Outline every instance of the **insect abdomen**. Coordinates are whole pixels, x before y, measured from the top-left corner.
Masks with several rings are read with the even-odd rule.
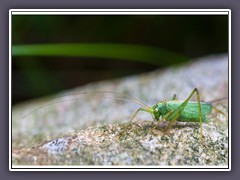
[[[198,103],[196,102],[188,102],[188,103],[185,107],[181,113],[181,114],[178,119],[178,121],[199,122],[198,105]],[[212,110],[212,105],[209,103],[205,102],[201,102],[200,105],[201,105],[202,119],[204,123],[206,120],[206,115],[210,114]],[[183,102],[184,101],[170,101],[166,103],[167,109],[168,111],[172,110],[176,110]]]

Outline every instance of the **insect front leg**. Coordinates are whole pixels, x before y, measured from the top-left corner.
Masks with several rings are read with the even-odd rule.
[[[150,131],[151,134],[152,132],[156,127],[160,125],[161,122],[169,117],[173,112],[171,109],[170,111],[161,118],[157,124],[157,125],[154,126]],[[171,100],[176,100],[176,94],[173,94],[173,96]]]
[[[152,113],[151,108],[147,109],[148,108],[140,108],[138,109],[137,109],[133,115],[132,116],[132,117],[128,123],[125,127],[123,131],[119,133],[119,138],[121,138],[124,132],[126,132],[128,127],[129,127],[133,120],[140,111],[144,111],[150,113]]]
[[[155,127],[158,127],[162,121],[169,117],[173,112],[174,111],[170,111],[165,115],[158,121],[157,125],[154,126],[150,131],[151,134],[153,130],[157,128]]]

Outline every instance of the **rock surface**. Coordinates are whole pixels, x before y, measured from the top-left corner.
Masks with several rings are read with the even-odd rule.
[[[132,114],[139,106],[131,101],[119,101],[119,97],[122,99],[126,98],[117,94],[101,93],[95,93],[81,94],[81,92],[106,91],[118,92],[131,95],[140,99],[148,105],[153,105],[160,101],[171,98],[175,92],[177,95],[177,99],[184,100],[195,87],[199,89],[202,100],[208,101],[228,96],[228,60],[226,55],[221,55],[217,56],[211,56],[199,59],[199,61],[135,76],[109,81],[90,84],[86,86],[63,92],[56,96],[38,100],[19,105],[13,108],[12,127],[12,158],[13,164],[22,165],[28,164],[41,165],[138,165],[211,165],[215,166],[222,165],[228,165],[228,109],[227,102],[220,101],[216,107],[225,113],[225,117],[219,113],[213,112],[208,118],[208,123],[203,124],[204,136],[204,144],[200,142],[199,123],[175,123],[168,133],[164,134],[157,128],[151,133],[148,131],[154,126],[155,122],[151,121],[151,115],[142,112],[138,114],[135,121],[130,128],[126,131],[123,139],[118,138],[125,126],[123,122],[127,122],[130,118]],[[164,123],[159,126],[166,126]]]

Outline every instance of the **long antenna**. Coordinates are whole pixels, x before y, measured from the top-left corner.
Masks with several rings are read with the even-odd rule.
[[[94,91],[92,92],[88,92],[72,93],[64,95],[53,97],[52,100],[57,99],[64,97],[70,96],[74,96],[86,94],[92,95],[90,94],[100,94],[98,93],[107,94],[114,94],[120,96],[118,97],[108,97],[106,98],[111,98],[119,100],[123,100],[132,102],[132,101],[141,106],[147,108],[149,108],[150,107],[138,99],[129,95],[122,94],[117,92],[105,91]],[[64,102],[72,101],[76,101],[80,99],[76,98],[73,98],[75,99],[71,99],[65,100],[57,101],[50,103],[44,105],[39,107],[24,115],[22,118],[23,119],[32,113],[37,111],[50,105],[56,104]]]
[[[208,102],[213,103],[221,101],[226,100],[228,99],[228,95],[227,97],[225,97],[213,100],[212,101],[208,101]]]
[[[118,97],[111,97],[114,99],[124,100],[129,101],[133,101],[139,105],[144,107],[146,108],[150,107],[144,103],[140,100],[132,96],[116,92],[108,91],[94,91],[90,92],[90,91],[88,92],[72,93],[64,95],[54,97],[53,99],[57,99],[62,97],[71,96],[71,95],[74,96],[85,94],[90,94],[88,95],[95,94],[101,94],[99,93],[106,94],[114,94],[120,96]]]

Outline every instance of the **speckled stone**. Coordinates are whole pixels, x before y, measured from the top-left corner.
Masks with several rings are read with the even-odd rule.
[[[159,101],[166,99],[170,99],[175,92],[177,95],[177,99],[184,100],[195,87],[199,89],[202,100],[209,101],[228,96],[228,64],[227,55],[220,55],[205,57],[191,63],[180,65],[143,74],[119,79],[111,81],[105,81],[91,84],[60,93],[54,97],[48,97],[17,105],[13,109],[12,129],[13,149],[12,155],[14,164],[34,164],[43,165],[47,164],[78,165],[172,165],[228,165],[228,109],[227,102],[220,102],[216,107],[225,113],[225,116],[213,111],[208,118],[208,122],[203,125],[204,135],[204,144],[201,144],[199,138],[199,127],[198,123],[176,123],[165,136],[160,130],[154,130],[152,135],[147,131],[152,127],[154,123],[150,114],[142,112],[138,114],[132,127],[127,131],[127,135],[121,141],[117,138],[119,131],[125,127],[123,122],[127,122],[139,105],[130,101],[119,101],[116,94],[105,94],[97,93],[81,94],[81,92],[104,91],[112,91],[130,95],[140,99],[146,104],[153,105]],[[165,126],[164,122],[161,126]]]

